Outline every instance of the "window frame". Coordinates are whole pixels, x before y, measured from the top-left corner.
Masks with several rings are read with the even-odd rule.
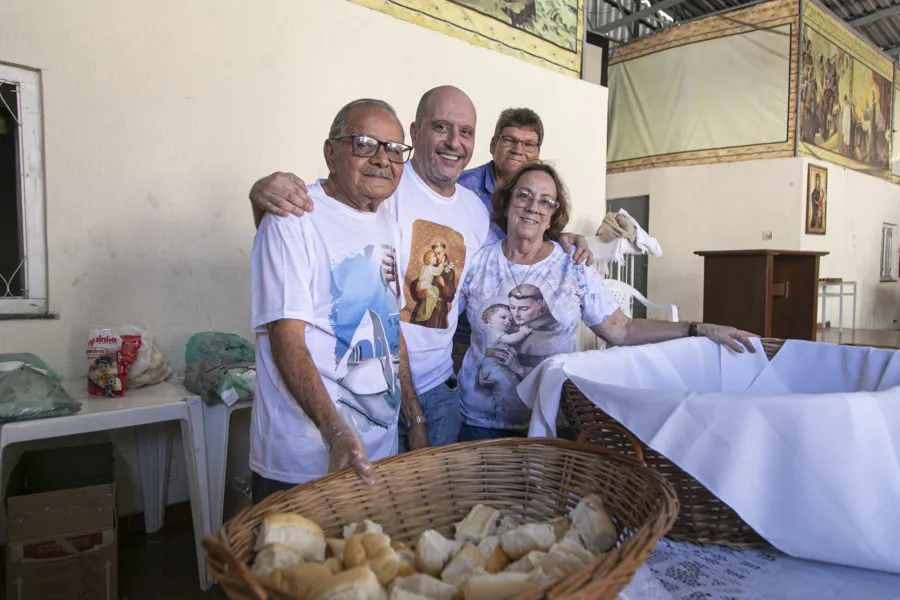
[[[17,86],[19,161],[18,167],[20,223],[24,261],[24,281],[25,297],[0,297],[0,316],[20,315],[27,316],[48,314],[48,281],[45,203],[42,93],[40,71],[0,63],[0,81]]]
[[[896,275],[893,270],[894,250],[893,242],[897,229],[897,225],[892,223],[882,222],[881,251],[880,282],[893,282],[897,281]]]

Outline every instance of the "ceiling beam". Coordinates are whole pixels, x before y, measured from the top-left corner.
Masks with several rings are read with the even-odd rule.
[[[600,26],[594,31],[601,34],[609,32],[621,27],[642,19],[664,9],[672,7],[685,1],[686,0],[661,0],[661,1],[648,7],[633,13],[622,18]]]
[[[857,27],[875,22],[887,17],[900,14],[900,5],[893,5],[888,7],[882,8],[866,15],[853,19],[847,21],[848,25],[855,27]]]
[[[892,57],[896,59],[900,56],[900,46],[894,46],[894,47],[883,49],[883,52]]]

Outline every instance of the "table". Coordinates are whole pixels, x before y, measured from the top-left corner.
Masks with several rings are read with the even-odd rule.
[[[190,416],[189,422],[195,443],[204,448],[206,470],[209,514],[209,535],[215,535],[222,525],[229,432],[232,413],[237,410],[252,408],[252,400],[240,400],[230,405],[217,400],[211,403],[204,402],[199,396],[191,395],[185,398]]]
[[[827,322],[826,313],[827,298],[839,297],[839,304],[838,327],[839,331],[843,332],[842,322],[843,316],[843,302],[845,296],[852,296],[852,330],[856,329],[857,286],[857,281],[818,281],[819,288],[818,295],[822,300],[821,321],[823,328]],[[829,286],[838,286],[838,292],[828,292]],[[852,291],[844,292],[844,286],[848,286],[852,287]]]
[[[146,532],[152,533],[162,528],[168,482],[171,445],[171,434],[167,422],[176,421],[180,423],[191,506],[200,583],[203,589],[208,589],[211,585],[202,547],[203,534],[209,531],[208,506],[208,495],[201,492],[201,481],[205,493],[206,462],[197,458],[205,455],[205,448],[194,438],[189,422],[188,405],[184,400],[189,394],[183,387],[166,382],[127,392],[126,397],[112,398],[87,395],[84,380],[64,386],[71,395],[82,403],[82,410],[74,415],[9,423],[0,426],[0,499],[9,473],[3,469],[3,452],[11,445],[30,441],[70,436],[129,427],[136,427]],[[0,509],[0,543],[6,543],[6,517],[4,504]]]
[[[866,570],[792,558],[772,548],[754,549],[735,549],[673,542],[664,538],[658,542],[649,559],[619,596],[618,600],[730,600],[845,600],[849,599],[884,600],[897,600],[900,596],[900,575]]]

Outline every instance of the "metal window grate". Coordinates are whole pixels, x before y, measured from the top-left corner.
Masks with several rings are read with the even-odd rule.
[[[880,278],[883,280],[894,280],[893,261],[893,238],[897,225],[889,223],[883,223],[882,228],[881,259],[881,271]]]

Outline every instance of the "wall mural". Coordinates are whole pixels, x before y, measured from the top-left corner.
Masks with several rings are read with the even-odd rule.
[[[450,0],[454,3],[467,7],[536,36],[572,52],[576,51],[578,16],[578,0]]]
[[[846,29],[839,30],[829,27],[828,18],[808,2],[810,23],[803,27],[799,135],[806,153],[850,167],[881,175],[887,175],[891,162],[892,81],[876,70],[884,59],[879,56],[872,57],[869,47],[854,47],[862,43],[858,38],[848,38]]]
[[[576,77],[580,78],[583,28],[583,0],[349,0],[355,3],[466,41],[510,55]]]

